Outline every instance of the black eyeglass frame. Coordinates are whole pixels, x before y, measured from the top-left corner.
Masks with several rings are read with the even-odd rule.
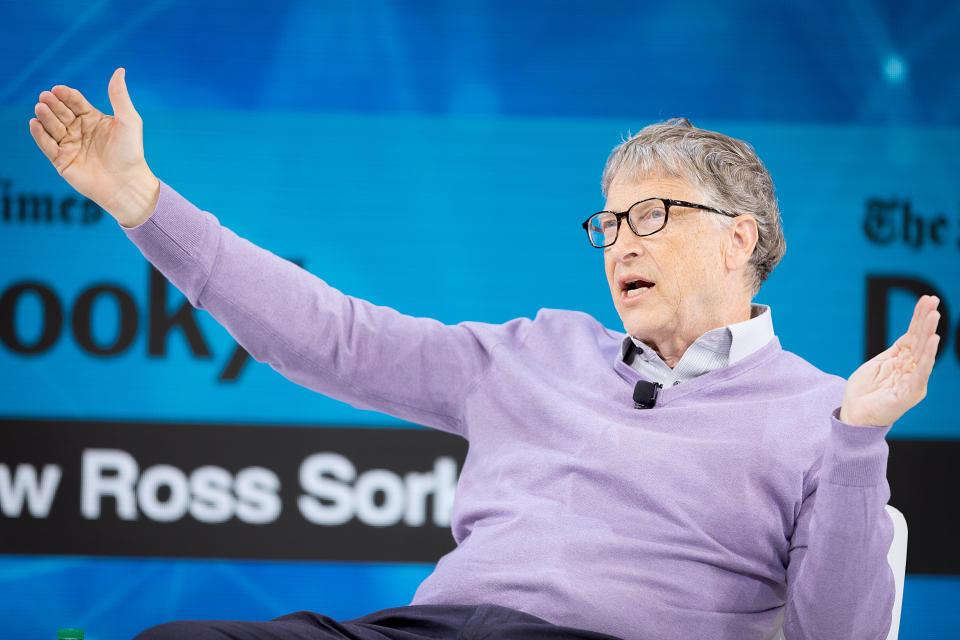
[[[634,203],[625,212],[607,211],[601,211],[593,214],[581,224],[586,233],[591,246],[598,248],[604,248],[614,245],[619,236],[622,220],[626,218],[631,231],[638,237],[646,237],[659,232],[665,227],[668,221],[670,207],[674,206],[698,209],[712,212],[730,217],[738,217],[739,214],[729,212],[702,204],[665,198],[651,197]],[[654,231],[643,234],[637,232],[629,218],[629,212],[638,205],[653,200],[659,200],[664,203],[664,215],[663,224]],[[589,223],[595,217],[605,213],[614,214],[617,219],[617,230],[611,242],[598,247],[594,242],[590,232]]]

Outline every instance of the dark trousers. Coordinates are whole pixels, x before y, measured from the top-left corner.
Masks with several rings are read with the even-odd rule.
[[[476,605],[414,605],[381,610],[356,619],[338,622],[326,616],[310,612],[297,612],[264,622],[232,621],[181,621],[162,624],[143,631],[135,640],[431,640],[479,640],[483,639],[526,640],[618,640],[612,636],[595,632],[554,625],[538,617],[516,610],[492,604]]]

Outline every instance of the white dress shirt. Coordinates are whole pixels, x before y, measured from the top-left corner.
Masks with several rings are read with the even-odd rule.
[[[638,339],[631,336],[625,338],[622,349],[622,355],[625,362],[639,372],[645,379],[667,386],[672,386],[701,375],[733,364],[761,348],[775,336],[769,306],[751,303],[751,319],[714,329],[703,334],[687,349],[673,370],[660,358],[656,351]]]

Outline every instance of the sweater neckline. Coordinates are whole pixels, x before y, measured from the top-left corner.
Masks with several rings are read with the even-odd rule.
[[[660,390],[657,405],[667,405],[673,400],[734,378],[764,363],[782,351],[781,345],[778,337],[774,336],[761,348],[733,364],[704,374],[675,386],[665,387]],[[626,382],[633,386],[640,380],[647,380],[635,369],[623,361],[618,347],[614,368],[617,374]]]

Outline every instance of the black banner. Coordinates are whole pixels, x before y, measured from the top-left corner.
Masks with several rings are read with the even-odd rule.
[[[466,453],[466,442],[459,437],[433,430],[415,428],[303,427],[7,419],[0,422],[0,553],[378,561],[433,562],[455,546],[448,526],[456,481]],[[953,490],[960,485],[960,442],[891,440],[888,473],[892,503],[906,515],[909,531],[907,570],[912,573],[960,574],[960,548],[951,543],[960,518]]]
[[[449,524],[455,486],[466,451],[466,441],[456,436],[428,429],[251,426],[73,421],[1,420],[0,429],[0,553],[92,555],[433,562],[455,546]]]
[[[957,491],[960,486],[960,441],[891,440],[887,476],[891,491],[890,503],[904,514],[908,528],[908,548],[906,569],[908,573],[939,574],[960,574],[960,550],[955,541],[956,533],[960,527],[960,501],[957,497]]]

